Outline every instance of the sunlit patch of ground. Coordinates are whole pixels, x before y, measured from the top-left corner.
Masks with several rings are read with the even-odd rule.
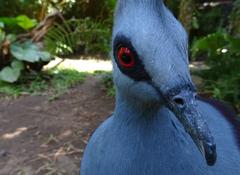
[[[102,60],[90,59],[86,60],[74,59],[68,59],[56,58],[56,59],[52,61],[47,65],[43,68],[48,69],[50,69],[57,66],[63,68],[72,69],[76,70],[80,72],[87,72],[92,73],[96,71],[111,71],[112,69],[112,64],[110,60]]]
[[[189,65],[190,70],[193,72],[195,71],[199,71],[209,69],[209,68],[205,63],[200,61],[201,62],[197,61],[198,62],[194,61],[196,62],[191,62]]]
[[[7,133],[3,134],[2,139],[4,139],[9,140],[14,138],[18,136],[24,132],[28,130],[27,129],[26,127],[19,127],[21,128],[17,128],[15,132],[9,133]]]

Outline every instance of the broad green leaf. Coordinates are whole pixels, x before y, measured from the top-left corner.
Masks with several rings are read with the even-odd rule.
[[[4,28],[4,23],[2,22],[0,22],[0,28]]]
[[[11,50],[12,55],[17,59],[20,60],[31,62],[35,62],[39,61],[38,57],[35,53],[35,50],[34,50],[29,47],[25,47],[24,45],[16,44],[12,44],[10,48]]]
[[[0,22],[4,24],[4,26],[13,26],[17,25],[17,20],[15,18],[7,17],[1,17],[0,20]]]
[[[20,71],[24,69],[24,65],[22,61],[16,60],[14,60],[11,64],[11,66],[12,68],[20,70]]]
[[[220,33],[216,32],[217,33],[210,34],[194,42],[192,47],[191,49],[193,57],[195,57],[197,53],[202,52],[208,52],[206,51],[210,50],[215,52],[218,48],[221,48],[225,46],[227,42],[227,37],[224,33]]]
[[[34,50],[39,50],[38,46],[29,40],[23,43],[23,45],[24,47],[33,49]]]
[[[7,82],[12,83],[17,81],[20,75],[20,70],[16,68],[8,67],[6,67],[0,71],[0,80]]]
[[[16,17],[17,23],[19,26],[26,30],[33,28],[35,25],[36,27],[37,21],[35,19],[31,19],[29,18],[25,15],[18,15],[20,16]]]
[[[16,43],[15,43],[11,45],[10,49],[12,54],[16,59],[33,63],[35,62],[42,61],[49,61],[50,59],[50,54],[47,52],[41,51],[36,44],[33,43],[29,41],[26,42],[22,44]]]
[[[199,29],[199,23],[198,18],[194,16],[192,20],[192,25],[194,29]]]
[[[239,53],[240,53],[240,38],[229,37],[229,43],[230,41],[229,48],[233,50],[232,51]]]
[[[52,58],[51,57],[50,53],[45,51],[43,51],[39,52],[42,62],[43,61],[48,61]]]
[[[6,39],[10,41],[11,43],[17,40],[15,39],[17,38],[16,35],[12,34],[8,34],[6,37]]]

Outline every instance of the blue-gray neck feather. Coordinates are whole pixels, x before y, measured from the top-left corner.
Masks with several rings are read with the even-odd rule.
[[[137,10],[142,8],[143,6],[145,10],[145,11],[149,11],[161,13],[162,9],[164,6],[164,4],[162,0],[119,0],[117,6],[116,15],[114,16],[120,16],[124,13]]]
[[[141,4],[153,6],[161,6],[163,4],[163,0],[118,0],[118,3],[123,6],[126,6],[130,3],[137,4]]]
[[[123,120],[127,120],[129,121],[141,118],[146,118],[143,120],[153,120],[151,119],[157,117],[159,109],[161,108],[161,104],[152,102],[152,103],[147,102],[145,103],[142,101],[136,98],[126,95],[118,93],[117,92],[116,101],[116,106],[114,116],[121,118]],[[124,113],[125,115],[122,114]]]

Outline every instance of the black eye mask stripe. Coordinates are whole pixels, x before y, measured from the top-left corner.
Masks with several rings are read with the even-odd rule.
[[[136,81],[150,81],[151,79],[151,78],[145,69],[143,64],[141,60],[139,58],[137,53],[131,43],[130,39],[122,35],[117,35],[114,40],[113,45],[113,49],[114,59],[118,66],[121,72]],[[131,68],[127,68],[122,66],[121,65],[119,62],[117,57],[118,51],[120,47],[126,47],[130,49],[134,57],[135,61],[135,66]]]

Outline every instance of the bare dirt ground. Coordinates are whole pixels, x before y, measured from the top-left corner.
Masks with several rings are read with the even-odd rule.
[[[0,98],[0,175],[75,175],[79,173],[79,165],[84,149],[89,137],[96,127],[112,113],[114,105],[114,99],[107,96],[103,89],[102,90],[100,81],[94,77],[88,77],[84,83],[71,89],[64,95],[58,99],[50,102],[47,96],[23,96],[14,100],[12,99]]]

